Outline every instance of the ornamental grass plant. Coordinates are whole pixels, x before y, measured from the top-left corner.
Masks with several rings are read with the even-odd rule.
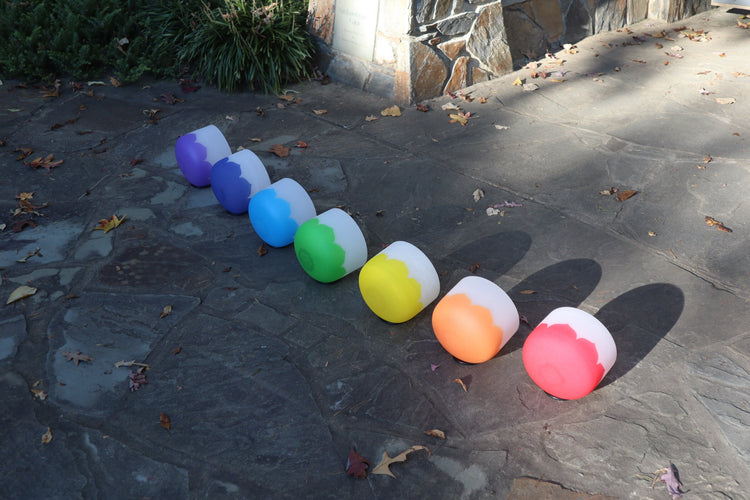
[[[313,53],[313,44],[306,31],[306,2],[298,0],[280,0],[272,3],[242,0],[223,0],[222,5],[213,8],[204,3],[201,17],[193,31],[186,35],[180,51],[180,60],[187,64],[194,65],[199,75],[220,88],[232,91],[245,86],[262,89],[268,92],[278,92],[287,81],[307,77],[310,73],[310,59]]]

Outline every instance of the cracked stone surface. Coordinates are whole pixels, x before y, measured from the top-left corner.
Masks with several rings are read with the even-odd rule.
[[[181,92],[173,81],[95,90],[98,100],[63,88],[62,98],[50,100],[5,80],[0,90],[0,163],[8,173],[0,182],[0,292],[5,299],[20,284],[37,288],[36,294],[0,308],[0,447],[6,460],[0,470],[0,498],[107,498],[114,493],[129,498],[352,498],[669,499],[664,484],[650,485],[656,470],[675,463],[690,499],[746,499],[750,474],[750,389],[748,206],[750,104],[747,31],[736,27],[736,14],[717,9],[677,24],[646,22],[581,41],[575,54],[560,52],[565,82],[531,78],[528,69],[469,88],[474,99],[431,99],[428,114],[407,107],[397,119],[378,115],[392,103],[339,84],[309,82],[291,87],[302,101],[282,104],[275,96],[250,93],[225,94],[205,86],[173,106],[163,106],[158,124],[146,124],[142,112],[163,92]],[[394,325],[378,319],[362,300],[356,272],[328,285],[313,280],[301,269],[292,246],[259,252],[262,243],[246,216],[226,213],[208,188],[193,188],[182,176],[172,151],[178,136],[211,123],[218,125],[233,149],[250,148],[261,158],[273,181],[289,176],[307,188],[319,214],[336,206],[349,212],[363,231],[371,257],[397,239],[413,243],[429,256],[440,278],[440,298],[461,279],[474,273],[502,286],[526,321],[495,358],[478,365],[461,365],[437,342],[430,323],[434,302],[410,321]],[[578,306],[606,325],[618,348],[618,360],[595,391],[576,401],[554,401],[533,383],[521,363],[525,338],[553,308]],[[391,466],[392,474],[355,479],[344,472],[352,447],[376,465],[385,452],[392,457],[416,444],[428,447]],[[15,161],[20,146],[65,160],[49,173]],[[41,214],[13,216],[19,192],[33,192]],[[451,101],[472,115],[465,127],[451,122],[441,106]],[[693,42],[673,30],[683,25],[710,31],[710,42]],[[93,230],[99,219],[127,215],[124,224],[108,233]],[[147,382],[131,392],[127,375],[141,367]],[[75,124],[49,129],[73,117],[82,102],[88,107]],[[534,93],[512,84],[518,77],[539,83]],[[293,148],[285,159],[268,152],[275,143]],[[638,191],[632,198],[619,202],[609,189]],[[666,56],[667,43],[681,45],[683,59]],[[37,226],[13,233],[16,221],[33,218]],[[706,215],[725,223],[731,233],[706,225]],[[666,29],[674,41],[646,37]],[[94,359],[68,362],[63,351]],[[433,428],[446,432],[445,441],[425,434]],[[735,96],[735,104],[720,105],[714,97]],[[118,361],[139,363],[117,368]]]

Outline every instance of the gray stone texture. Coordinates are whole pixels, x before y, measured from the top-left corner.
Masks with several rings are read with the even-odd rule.
[[[0,291],[4,299],[21,283],[38,288],[37,294],[0,308],[0,450],[0,498],[514,498],[669,498],[665,485],[648,479],[671,462],[678,466],[688,499],[746,498],[750,473],[747,437],[750,363],[748,219],[750,103],[747,99],[749,39],[733,13],[717,9],[673,24],[651,19],[576,42],[577,53],[560,51],[540,64],[563,83],[536,77],[526,68],[464,89],[464,96],[427,99],[428,112],[404,105],[398,119],[379,114],[394,102],[337,82],[290,84],[296,103],[259,93],[226,94],[208,86],[187,94],[173,81],[94,89],[95,98],[86,98],[64,85],[59,99],[41,98],[39,89],[4,80],[0,94],[0,165],[7,174],[0,186],[0,245],[5,253]],[[440,276],[440,300],[461,278],[475,274],[502,286],[526,320],[495,358],[478,365],[458,364],[436,339],[431,324],[434,301],[407,323],[389,324],[374,315],[362,299],[356,272],[330,285],[314,281],[298,264],[293,246],[265,249],[246,215],[231,215],[212,198],[212,189],[188,186],[172,155],[177,137],[210,123],[220,128],[234,151],[241,146],[256,152],[274,181],[289,176],[307,188],[318,213],[340,206],[362,228],[370,258],[391,242],[404,239],[425,251]],[[524,340],[551,310],[562,305],[586,310],[608,328],[618,348],[618,360],[593,393],[574,401],[553,401],[530,379],[523,365]],[[347,457],[353,447],[375,466],[386,451],[392,457],[414,445],[429,447],[390,467],[396,478],[372,474],[361,480],[346,475]],[[35,230],[11,231],[20,188],[49,203]],[[15,160],[17,147],[31,147],[66,160],[50,173],[24,168]],[[167,91],[186,100],[164,109],[158,125],[147,123],[142,113]],[[632,37],[665,32],[683,47],[682,58],[668,58],[653,36],[639,46]],[[104,237],[92,232],[99,220],[114,213],[133,215]],[[118,360],[146,365],[146,384],[131,392],[127,375],[141,365],[115,367]],[[89,128],[109,138],[107,153],[94,153],[81,131]],[[682,24],[710,32],[710,41],[697,43],[679,35]],[[75,255],[98,237],[109,242],[108,251]],[[65,123],[84,101],[87,108],[75,124],[49,131],[50,123]],[[450,121],[449,102],[470,117],[465,126]],[[20,263],[15,251],[38,247],[43,255]],[[638,191],[634,197],[619,202],[610,189]],[[442,52],[420,40],[415,43],[445,63]],[[292,148],[283,159],[269,151],[275,143]],[[539,85],[534,93],[512,83],[518,78]],[[93,357],[75,365],[61,351]],[[706,224],[706,215],[723,222],[731,233]],[[432,428],[445,431],[446,440],[423,434]],[[716,97],[736,97],[735,104],[720,104]]]
[[[437,30],[440,34],[448,36],[462,35],[468,32],[476,18],[476,13],[472,12],[465,12],[460,14],[446,18],[437,23]]]
[[[503,16],[503,7],[501,2],[496,2],[481,8],[469,35],[466,48],[471,55],[478,61],[482,68],[496,75],[505,74],[513,68],[512,58]]]

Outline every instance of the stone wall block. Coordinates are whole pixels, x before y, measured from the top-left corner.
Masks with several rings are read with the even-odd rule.
[[[334,21],[334,0],[309,0],[308,7],[308,29],[311,34],[321,39],[329,46],[332,42],[333,29]]]
[[[467,56],[462,56],[457,58],[452,69],[451,75],[443,91],[444,94],[450,93],[454,93],[468,85],[468,71],[467,71],[470,58]]]
[[[442,20],[437,23],[437,31],[441,34],[447,36],[463,35],[469,31],[476,17],[476,13],[472,12],[465,12]]]
[[[628,0],[597,0],[594,18],[594,33],[616,30],[624,26],[627,20],[626,13]]]
[[[388,35],[401,35],[407,33],[410,29],[410,0],[380,0],[378,19],[378,31],[382,32]]]
[[[564,33],[563,15],[560,7],[560,3],[556,1],[542,0],[531,0],[530,2],[534,20],[546,33],[547,40],[557,40],[561,38]],[[647,2],[649,0],[642,0]]]
[[[464,49],[466,45],[466,37],[459,38],[454,38],[445,42],[439,43],[437,46],[446,56],[451,61],[455,60],[458,56]]]
[[[489,73],[482,69],[473,65],[471,68],[471,85],[487,81],[489,81],[490,77]]]
[[[648,11],[648,17],[652,19],[667,20],[669,15],[669,7],[673,0],[649,0]]]
[[[563,38],[564,42],[575,43],[593,34],[593,18],[588,4],[588,0],[566,0],[567,5],[563,5],[563,11],[565,18],[565,32]]]
[[[507,35],[510,47],[511,56],[514,63],[518,64],[522,64],[529,60],[535,60],[541,57],[545,54],[548,42],[545,36],[544,29],[527,16],[523,10],[509,9],[505,9],[505,23]]]
[[[671,0],[667,21],[671,22],[688,17],[702,11],[707,10],[711,7],[711,0]]]
[[[513,67],[510,49],[503,19],[503,8],[501,2],[497,1],[480,8],[477,18],[469,33],[466,49],[478,61],[482,68],[496,75],[501,75],[512,71]]]
[[[370,75],[370,69],[368,64],[360,59],[348,55],[344,53],[339,53],[332,60],[328,67],[327,72],[334,80],[341,81],[359,89],[364,89],[365,83],[368,79]]]
[[[648,8],[649,0],[628,0],[627,9],[626,16],[627,14],[627,24],[633,24],[643,20],[648,17]]]
[[[429,23],[448,16],[451,14],[453,5],[453,0],[415,0],[415,4],[416,20],[417,24]]]
[[[448,73],[446,66],[443,60],[435,51],[432,47],[419,41],[411,41],[409,44],[409,64],[411,76],[411,85],[409,102],[417,102],[437,96],[441,95]]]

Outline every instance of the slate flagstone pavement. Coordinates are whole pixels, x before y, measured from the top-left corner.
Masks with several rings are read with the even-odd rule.
[[[76,93],[64,81],[59,98],[43,98],[39,88],[5,80],[0,88],[0,225],[0,294],[4,301],[21,284],[37,288],[36,294],[0,308],[0,497],[16,499],[97,498],[671,498],[663,482],[650,483],[656,470],[676,464],[688,499],[750,499],[750,307],[750,76],[750,31],[737,26],[738,13],[717,9],[677,23],[645,22],[583,40],[572,51],[542,62],[550,77],[532,79],[529,68],[467,89],[465,95],[428,100],[429,112],[402,106],[400,118],[379,115],[394,103],[339,84],[312,81],[290,87],[299,102],[253,93],[225,94],[205,85],[196,93],[183,93],[176,82],[157,81],[122,87],[93,86]],[[430,327],[433,304],[402,325],[383,322],[368,309],[359,292],[356,272],[331,285],[315,282],[299,267],[292,246],[260,252],[261,243],[246,215],[231,215],[218,204],[211,189],[190,187],[177,167],[173,148],[178,136],[214,123],[233,147],[256,151],[273,181],[290,176],[308,189],[319,214],[335,206],[350,212],[363,230],[371,257],[392,241],[405,240],[424,250],[440,274],[441,296],[472,271],[502,286],[528,321],[494,359],[479,365],[459,365],[438,343]],[[617,344],[618,360],[597,389],[579,401],[557,401],[546,396],[527,376],[521,360],[523,341],[548,312],[559,306],[580,307],[606,324]],[[348,477],[344,469],[352,447],[375,466],[386,451],[391,457],[415,445],[428,447],[389,467],[394,476]],[[17,160],[21,147],[34,149],[25,162],[51,154],[63,163],[47,171]],[[13,215],[20,193],[32,193],[38,214]],[[111,215],[128,216],[120,226],[106,233],[93,229]],[[449,121],[448,102],[471,114],[465,126]],[[708,33],[704,42],[685,38],[682,26]],[[140,365],[147,364],[146,383],[130,390]],[[287,158],[268,152],[275,143],[292,148]],[[68,361],[63,351],[92,357],[91,361]],[[444,440],[424,434],[433,428],[446,432]],[[617,193],[637,191],[631,198],[618,202]],[[706,223],[708,216],[732,232]],[[516,78],[539,89],[513,85]],[[185,101],[168,104],[170,94]]]

